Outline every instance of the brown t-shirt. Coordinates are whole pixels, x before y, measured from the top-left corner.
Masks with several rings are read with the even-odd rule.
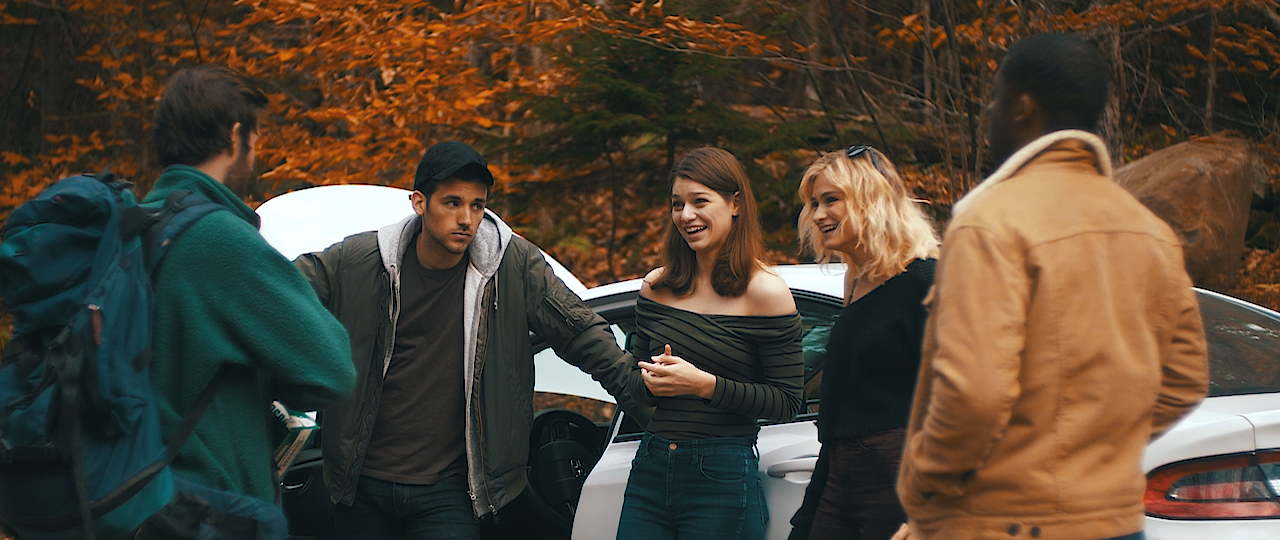
[[[465,428],[463,295],[468,259],[466,255],[454,268],[435,270],[424,268],[417,258],[415,249],[409,248],[401,261],[401,305],[392,357],[383,383],[379,409],[364,462],[363,474],[377,479],[404,484],[433,484],[446,477],[465,472],[467,468],[464,443]]]

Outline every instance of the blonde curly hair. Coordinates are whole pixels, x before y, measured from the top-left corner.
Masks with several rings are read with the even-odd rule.
[[[827,248],[823,245],[821,232],[814,222],[813,186],[819,177],[826,178],[843,193],[843,202],[846,206],[845,220],[857,237],[857,246],[872,257],[856,268],[849,268],[856,278],[887,278],[903,271],[912,260],[938,256],[940,242],[932,223],[917,203],[922,202],[910,197],[900,176],[890,161],[876,149],[867,146],[864,157],[848,158],[846,149],[826,153],[806,169],[799,187],[799,195],[804,204],[797,223],[802,253],[812,252],[819,263],[846,262],[839,252]]]

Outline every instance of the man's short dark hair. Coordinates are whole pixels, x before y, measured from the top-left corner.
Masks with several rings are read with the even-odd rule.
[[[1010,47],[999,69],[1005,85],[1013,94],[1029,94],[1045,112],[1048,130],[1075,129],[1094,131],[1107,102],[1110,79],[1110,67],[1095,44],[1081,37],[1069,34],[1051,33],[1031,36],[1021,40]]]
[[[250,134],[257,131],[258,117],[268,103],[267,97],[248,77],[228,67],[217,65],[205,65],[181,70],[172,75],[167,82],[156,110],[152,132],[153,139],[162,167],[177,164],[196,166],[231,148],[231,127],[238,122],[242,126],[240,134],[243,147],[248,148]]]

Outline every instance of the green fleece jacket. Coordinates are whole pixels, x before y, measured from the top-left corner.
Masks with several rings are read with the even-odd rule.
[[[275,398],[296,409],[317,410],[349,394],[355,378],[346,331],[319,302],[311,287],[285,258],[265,242],[257,230],[259,217],[226,187],[191,166],[168,166],[142,204],[157,207],[175,189],[199,193],[227,208],[199,219],[176,238],[155,276],[155,314],[152,378],[166,438],[171,434],[222,364],[233,366],[172,466],[180,476],[215,488],[247,494],[269,502],[274,500],[272,465],[274,418],[268,407]]]

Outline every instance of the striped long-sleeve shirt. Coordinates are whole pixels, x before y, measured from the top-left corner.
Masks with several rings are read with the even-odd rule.
[[[655,397],[646,390],[635,397],[645,405],[657,405],[647,429],[652,433],[669,441],[717,437],[742,437],[754,442],[759,429],[756,419],[791,420],[802,407],[803,364],[801,343],[802,325],[799,313],[777,316],[705,315],[668,306],[640,296],[636,304],[637,330],[631,344],[631,352],[637,359],[662,354],[664,345],[670,344],[674,355],[717,377],[714,393],[709,401],[695,396]]]

